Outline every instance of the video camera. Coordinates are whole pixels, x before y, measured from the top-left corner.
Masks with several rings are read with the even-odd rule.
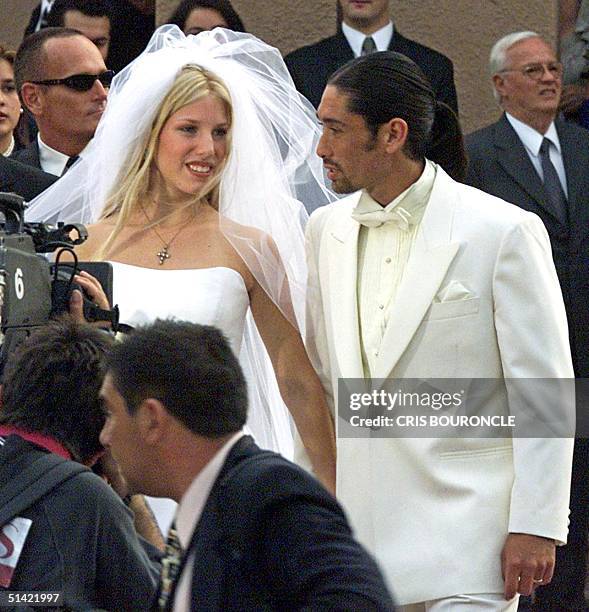
[[[68,311],[71,291],[81,288],[75,284],[74,277],[80,269],[73,247],[84,242],[88,235],[85,226],[78,224],[66,224],[60,223],[56,226],[42,223],[24,223],[24,200],[15,194],[0,192],[0,214],[5,218],[0,227],[0,368],[5,363],[8,355],[36,328],[46,324],[50,318]],[[87,321],[110,321],[115,331],[118,325],[118,307],[108,311],[101,309],[84,295],[84,314]],[[96,276],[96,267],[103,267],[105,273],[113,275],[109,263],[94,263]],[[59,250],[52,265],[42,254]],[[72,262],[60,263],[60,257],[65,252],[71,253]],[[112,303],[112,288],[102,283],[110,303]]]

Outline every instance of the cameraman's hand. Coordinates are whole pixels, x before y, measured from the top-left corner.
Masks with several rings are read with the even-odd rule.
[[[74,276],[74,281],[83,289],[96,305],[105,310],[110,310],[110,305],[99,281],[94,276],[82,270],[79,274]],[[78,290],[74,290],[70,298],[69,309],[70,315],[78,322],[82,323],[86,322],[83,312],[83,298],[82,293]],[[96,325],[102,327],[110,327],[110,322],[96,322]]]
[[[82,293],[76,289],[72,291],[69,303],[69,312],[72,318],[78,323],[85,323],[86,321],[84,317],[83,308],[83,298]]]
[[[92,275],[85,271],[81,271],[80,273],[74,276],[74,281],[83,288],[94,303],[101,308],[107,310],[111,307],[99,281]]]

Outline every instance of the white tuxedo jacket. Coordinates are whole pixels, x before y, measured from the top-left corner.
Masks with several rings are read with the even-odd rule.
[[[500,555],[507,532],[535,534],[566,542],[573,439],[508,439],[474,438],[390,439],[338,439],[338,493],[360,540],[375,554],[400,605],[458,594],[503,592]],[[384,334],[375,378],[573,378],[564,307],[545,228],[537,216],[451,179],[439,166],[433,190]],[[308,348],[329,397],[335,395],[339,378],[363,378],[357,306],[357,248],[359,225],[350,215],[359,198],[359,192],[314,212],[307,228],[309,277]],[[508,410],[509,395],[504,389],[494,399],[498,409]],[[468,289],[459,299],[452,299],[450,285]]]

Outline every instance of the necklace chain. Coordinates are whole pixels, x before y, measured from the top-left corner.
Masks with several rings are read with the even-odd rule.
[[[173,236],[167,241],[162,237],[153,224],[153,221],[149,217],[142,204],[140,204],[143,213],[150,225],[146,228],[152,230],[162,243],[162,247],[156,254],[156,256],[159,260],[159,265],[163,265],[167,259],[171,259],[171,255],[169,249],[173,242],[187,225],[183,223]]]

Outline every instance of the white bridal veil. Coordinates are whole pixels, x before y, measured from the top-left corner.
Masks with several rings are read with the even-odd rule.
[[[231,95],[234,116],[231,154],[222,175],[219,206],[221,229],[265,290],[298,330],[304,334],[304,308],[306,277],[304,254],[304,227],[307,217],[305,207],[310,210],[334,200],[334,196],[325,185],[322,164],[315,151],[320,132],[312,105],[297,92],[279,52],[251,35],[218,28],[212,31],[186,37],[176,26],[164,25],[155,32],[145,51],[114,78],[109,94],[107,108],[99,124],[94,138],[65,176],[31,202],[26,214],[28,221],[92,223],[99,218],[107,198],[121,181],[131,154],[137,147],[144,147],[152,124],[162,101],[182,67],[188,64],[196,64],[214,73],[223,80]],[[253,432],[261,445],[289,454],[289,424],[283,404],[279,402],[276,383],[268,357],[249,313],[241,358],[249,380]],[[272,239],[251,239],[251,232],[241,232],[233,222],[258,229]]]

